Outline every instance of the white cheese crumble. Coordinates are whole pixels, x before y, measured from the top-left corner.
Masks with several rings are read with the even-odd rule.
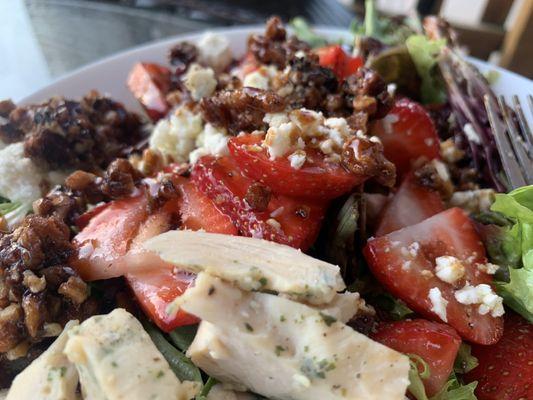
[[[459,259],[452,256],[440,256],[435,259],[436,266],[435,271],[436,276],[441,280],[447,283],[453,284],[464,276],[465,272],[465,268]]]
[[[279,72],[276,67],[272,66],[261,66],[261,67],[245,76],[243,82],[243,86],[266,90],[270,89],[272,80]]]
[[[190,92],[193,100],[198,101],[205,97],[211,96],[214,92],[217,85],[217,81],[215,77],[215,73],[212,68],[205,68],[197,64],[192,64],[187,71],[183,79],[185,86]]]
[[[213,32],[207,32],[202,37],[197,44],[199,52],[199,61],[219,72],[225,69],[231,62],[233,57],[228,39],[224,36]]]
[[[468,283],[463,288],[453,293],[458,302],[465,305],[479,305],[478,312],[482,315],[489,314],[494,317],[499,317],[504,314],[503,299],[499,296],[495,294],[489,284],[480,284],[476,286],[473,286]]]
[[[303,108],[286,113],[266,114],[263,121],[269,125],[266,135],[264,143],[272,160],[279,157],[283,157],[293,152],[298,149],[303,149],[307,143],[321,150],[324,154],[328,156],[327,160],[334,162],[340,161],[340,154],[343,145],[349,138],[353,137],[353,132],[344,118],[325,118],[322,113]],[[360,136],[366,138],[361,131]]]
[[[500,266],[490,263],[487,263],[483,264],[476,264],[477,269],[487,274],[492,275],[493,275],[498,271],[499,267]]]
[[[473,124],[467,123],[463,126],[463,131],[469,140],[477,144],[481,144],[481,141],[479,136],[472,125]]]
[[[393,97],[395,96],[397,88],[397,85],[394,83],[389,83],[387,86],[387,91],[390,96]]]
[[[436,287],[430,289],[428,297],[432,305],[431,310],[440,317],[442,321],[447,322],[447,313],[446,309],[449,302],[443,298],[440,289]]]
[[[229,137],[226,130],[217,128],[209,123],[207,123],[204,127],[203,131],[197,137],[195,144],[197,148],[189,154],[189,163],[196,163],[199,158],[206,155],[211,155],[218,157],[229,155],[228,143]]]
[[[495,200],[495,193],[493,189],[477,189],[475,190],[454,192],[449,201],[451,206],[459,207],[473,213],[489,211],[492,204]]]
[[[167,119],[160,120],[155,127],[151,135],[149,143],[150,148],[157,150],[165,156],[170,156],[175,162],[187,162],[190,152],[196,148],[196,140],[203,128],[203,121],[201,115],[193,112],[186,106],[181,106]]]
[[[28,204],[30,209],[32,202],[40,198],[43,194],[42,189],[44,185],[50,187],[63,182],[67,175],[67,171],[45,171],[36,166],[30,158],[25,157],[24,152],[24,143],[20,142],[8,145],[0,150],[0,175],[2,178],[0,181],[0,196],[9,199],[10,201]]]
[[[304,164],[306,160],[306,153],[302,150],[298,150],[288,156],[288,158],[290,162],[291,167],[295,169],[300,169]]]

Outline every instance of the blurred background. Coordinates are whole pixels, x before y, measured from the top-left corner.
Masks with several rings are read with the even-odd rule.
[[[81,66],[122,50],[148,42],[182,33],[208,29],[212,27],[263,23],[270,14],[277,14],[287,21],[296,16],[303,16],[313,24],[348,27],[354,18],[361,18],[364,8],[363,0],[155,0],[0,0],[0,99],[10,97],[17,101],[56,78]],[[419,15],[438,14],[449,20],[458,31],[462,42],[473,56],[490,61],[533,79],[533,0],[376,0],[379,11],[389,15],[418,13]]]

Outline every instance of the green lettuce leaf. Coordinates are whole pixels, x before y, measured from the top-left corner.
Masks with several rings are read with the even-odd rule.
[[[505,304],[513,309],[529,321],[533,323],[533,185],[518,188],[507,194],[497,194],[496,199],[491,207],[492,211],[500,213],[513,222],[512,227],[505,228],[500,242],[502,253],[509,268],[509,282],[495,282],[498,292],[504,299]]]
[[[533,271],[524,268],[516,269],[511,268],[509,271],[510,279],[510,283],[496,282],[496,288],[499,295],[504,299],[504,303],[522,316],[531,323],[533,323]]]
[[[421,98],[424,103],[443,103],[446,99],[446,93],[444,84],[438,70],[438,61],[442,48],[446,46],[446,39],[432,40],[423,35],[411,35],[405,42],[409,53],[415,65],[417,71],[422,81],[421,88]]]
[[[454,372],[461,374],[468,373],[479,365],[477,358],[471,354],[471,346],[463,342],[460,346],[456,359],[454,363]]]
[[[417,400],[477,400],[474,391],[477,385],[477,382],[472,382],[467,385],[463,385],[458,379],[453,371],[449,378],[449,379],[440,391],[429,399],[426,393],[422,379],[427,379],[430,375],[429,365],[418,355],[408,354],[410,361],[409,379],[410,383],[408,389],[409,393]],[[467,351],[466,349],[462,351]]]
[[[434,396],[429,400],[478,400],[474,393],[477,383],[476,381],[470,383],[466,385],[461,384],[455,375],[456,374],[452,374],[447,382],[443,388]]]

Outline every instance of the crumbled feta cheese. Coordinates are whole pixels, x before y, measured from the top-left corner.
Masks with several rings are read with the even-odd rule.
[[[251,87],[259,89],[266,90],[270,89],[272,79],[278,74],[277,68],[273,66],[261,66],[261,67],[245,76],[243,82],[243,86],[247,87]]]
[[[291,167],[295,169],[300,169],[304,164],[306,160],[306,153],[302,150],[297,150],[288,157]]]
[[[327,155],[332,154],[334,151],[335,142],[331,139],[327,139],[319,143],[321,144],[319,146],[319,147],[322,152]]]
[[[430,289],[428,297],[432,305],[431,310],[440,317],[442,321],[447,322],[447,309],[448,301],[443,298],[440,289],[436,287]]]
[[[269,78],[263,74],[258,70],[256,70],[246,75],[243,81],[243,87],[250,87],[265,90],[269,90]]]
[[[495,200],[495,193],[493,189],[477,189],[475,190],[454,192],[449,201],[450,205],[453,206],[462,208],[472,213],[484,212],[489,211],[492,204]]]
[[[340,153],[344,144],[349,138],[353,137],[353,131],[344,118],[329,118],[325,119],[322,113],[304,108],[285,113],[266,114],[263,121],[269,125],[269,129],[265,138],[265,145],[268,149],[269,154],[272,159],[283,156],[296,150],[303,150],[307,144],[318,148],[327,156],[326,161],[335,162],[340,162]],[[356,134],[367,138],[361,131]]]
[[[386,134],[392,134],[393,132],[392,125],[400,120],[398,115],[394,114],[387,114],[382,120],[383,126]]]
[[[289,121],[288,115],[285,113],[266,113],[264,119],[263,117],[263,122],[267,123],[270,127],[278,127],[283,124],[288,123]]]
[[[387,90],[388,94],[392,97],[394,97],[397,89],[397,85],[394,83],[389,83],[387,86]]]
[[[160,120],[155,127],[151,135],[149,143],[150,148],[157,150],[166,156],[170,156],[175,162],[187,162],[190,152],[195,149],[197,136],[202,132],[203,126],[202,115],[194,113],[186,106],[182,106],[177,109],[169,119]]]
[[[277,127],[270,127],[267,132],[264,142],[267,147],[269,155],[272,160],[279,157],[282,157],[291,151],[292,147],[292,143],[297,134],[297,130],[295,126],[291,121],[287,123],[284,123]]]
[[[452,256],[440,256],[435,259],[436,266],[435,271],[437,277],[444,282],[452,284],[463,277],[465,273],[465,269],[463,265],[460,260]]]
[[[223,70],[231,63],[233,58],[228,39],[224,36],[217,33],[207,32],[202,36],[197,45],[199,52],[199,61],[203,64],[207,65],[219,72]]]
[[[463,127],[463,131],[469,140],[477,144],[481,144],[481,141],[479,136],[472,125],[470,123],[466,123]]]
[[[42,170],[36,166],[30,158],[25,157],[24,152],[24,143],[20,142],[8,145],[0,150],[0,175],[2,178],[0,181],[0,196],[15,202],[28,203],[31,209],[31,203],[43,196],[42,186],[52,186],[62,183],[68,174],[64,171],[55,171],[49,172]]]
[[[184,82],[185,86],[190,92],[192,98],[196,101],[198,101],[205,97],[211,96],[216,89],[217,83],[213,69],[209,68],[204,68],[197,64],[192,64],[187,71],[184,77]]]
[[[325,133],[324,126],[324,118],[323,113],[312,110],[302,108],[300,109],[291,111],[289,114],[290,121],[294,123],[302,133],[304,135],[308,137],[315,137],[323,135]]]
[[[494,274],[498,271],[499,267],[500,266],[490,263],[486,263],[484,264],[478,264],[476,265],[477,269],[487,274],[493,275]]]
[[[227,145],[229,137],[225,129],[220,129],[215,127],[209,123],[207,123],[202,131],[197,138],[195,144],[197,148],[189,154],[189,163],[196,163],[199,158],[205,155],[211,155],[218,157],[229,155],[229,150]]]
[[[456,291],[454,295],[457,301],[462,304],[469,305],[479,305],[478,312],[483,315],[489,313],[494,317],[499,317],[504,314],[503,299],[499,296],[495,294],[491,287],[487,284],[480,284],[476,286],[473,286],[468,283],[461,289]]]

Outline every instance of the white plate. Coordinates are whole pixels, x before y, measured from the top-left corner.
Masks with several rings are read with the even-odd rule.
[[[23,99],[22,103],[40,102],[52,96],[59,95],[74,98],[81,97],[89,91],[95,89],[123,102],[129,109],[141,111],[140,106],[127,89],[126,82],[129,71],[136,62],[143,61],[167,64],[167,53],[172,44],[185,40],[195,42],[201,37],[202,33],[181,35],[128,50],[81,68],[59,79],[46,87]],[[509,96],[515,94],[524,99],[527,94],[533,94],[533,81],[498,67],[493,66],[479,60],[470,59],[483,72],[491,70],[499,71],[499,78],[493,86],[494,91],[498,94]],[[244,54],[248,34],[263,32],[264,26],[246,26],[248,27],[215,29],[211,31],[227,36],[235,56]],[[317,28],[316,32],[332,39],[342,38],[348,41],[352,38],[346,30],[342,30],[330,28]]]

